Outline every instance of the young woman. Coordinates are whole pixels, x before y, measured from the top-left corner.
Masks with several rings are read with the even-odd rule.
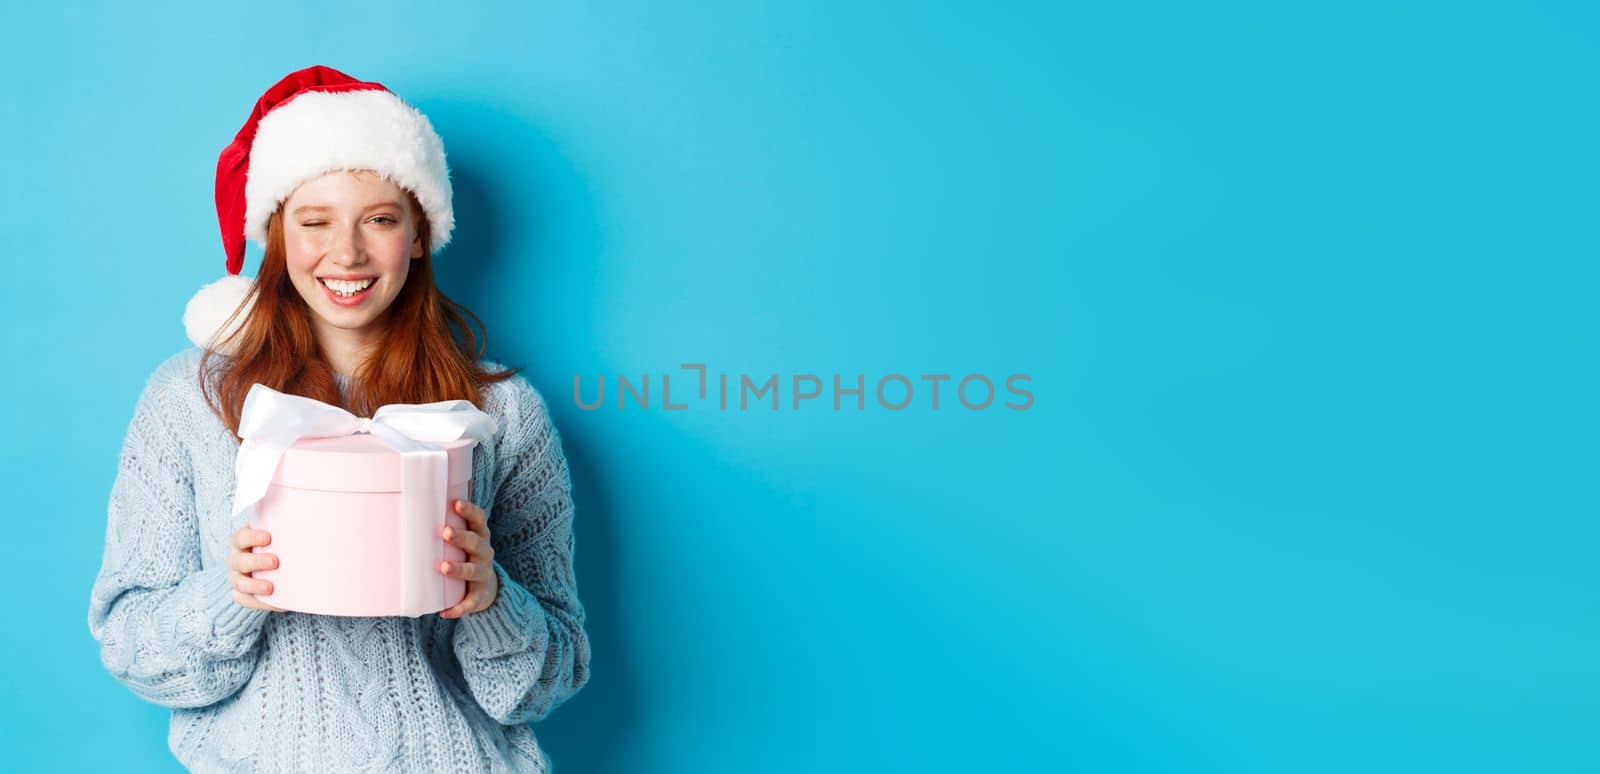
[[[477,356],[479,345],[462,313],[434,284],[431,256],[447,242],[454,222],[442,144],[425,117],[381,86],[320,66],[291,73],[266,93],[218,163],[217,201],[230,275],[200,291],[184,314],[194,347],[170,357],[154,371],[136,405],[110,498],[103,564],[92,588],[89,624],[107,669],[142,698],[173,708],[168,746],[191,771],[545,771],[550,763],[527,723],[542,718],[588,682],[589,646],[574,576],[570,477],[559,434],[539,393],[521,375]],[[438,572],[467,581],[467,596],[453,608],[421,617],[357,618],[282,612],[259,600],[272,586],[251,573],[277,567],[269,534],[230,520],[243,397],[254,383],[340,405],[363,417],[385,404],[467,399],[496,419],[500,433],[474,449],[472,500],[451,503],[471,528],[444,536],[467,553],[462,563],[441,563]],[[245,237],[264,244],[263,260],[255,281],[239,277]]]

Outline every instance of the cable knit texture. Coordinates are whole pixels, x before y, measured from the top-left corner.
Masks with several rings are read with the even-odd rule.
[[[571,483],[561,440],[540,394],[521,376],[485,387],[482,408],[500,423],[499,435],[473,450],[472,499],[487,510],[501,591],[491,608],[453,620],[437,616],[364,618],[253,610],[234,603],[226,565],[229,541],[237,527],[230,516],[238,441],[205,405],[198,378],[200,348],[190,348],[165,360],[150,377],[135,407],[110,495],[103,563],[92,588],[88,622],[106,668],[140,697],[173,708],[168,743],[178,760],[193,771],[404,771],[409,772],[548,771],[551,767],[530,726],[577,692],[588,680],[589,646],[574,576]]]

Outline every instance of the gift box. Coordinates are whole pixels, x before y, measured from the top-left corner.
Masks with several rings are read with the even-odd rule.
[[[273,592],[257,598],[282,610],[342,616],[416,616],[452,607],[464,597],[466,583],[439,573],[439,561],[463,561],[465,552],[445,542],[441,533],[446,524],[463,531],[467,525],[449,506],[456,498],[471,501],[472,450],[496,431],[494,420],[465,401],[383,405],[368,419],[314,399],[280,393],[257,383],[248,394],[241,417],[234,512],[243,522],[271,533],[270,545],[254,549],[278,556],[278,568],[252,573],[273,583]]]

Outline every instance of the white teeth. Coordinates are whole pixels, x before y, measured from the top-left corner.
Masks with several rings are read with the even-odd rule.
[[[370,278],[359,281],[349,281],[329,279],[321,279],[322,283],[338,294],[344,297],[350,297],[368,288],[376,280]]]

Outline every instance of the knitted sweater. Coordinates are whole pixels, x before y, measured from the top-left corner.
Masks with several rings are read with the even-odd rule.
[[[105,667],[139,697],[173,708],[167,744],[178,760],[193,771],[547,771],[551,766],[528,723],[543,718],[587,683],[590,651],[574,577],[570,477],[560,438],[540,394],[521,376],[484,387],[483,409],[501,425],[497,436],[473,449],[472,499],[487,511],[500,589],[492,607],[454,620],[437,616],[364,618],[261,611],[234,602],[225,559],[237,524],[230,518],[238,441],[206,406],[198,384],[199,348],[190,348],[165,360],[150,377],[133,412],[110,495],[103,563],[92,588],[88,621]]]

